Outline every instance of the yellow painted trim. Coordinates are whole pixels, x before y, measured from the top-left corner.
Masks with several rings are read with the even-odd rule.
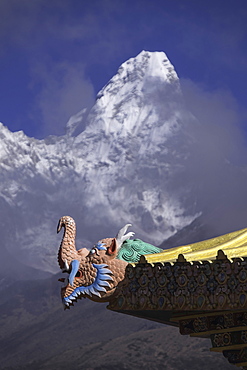
[[[247,330],[247,326],[235,326],[237,327],[225,328],[227,329],[222,329],[207,331],[195,333],[188,334],[192,337],[197,337],[203,335],[208,335],[215,334],[220,333],[218,334],[229,332],[236,332],[240,331]]]
[[[237,345],[226,346],[220,347],[216,347],[210,348],[210,351],[215,352],[222,352],[224,350],[240,349],[246,348],[247,346],[247,344],[235,344]]]
[[[238,367],[246,366],[247,364],[247,362],[241,362],[243,363],[232,364]]]
[[[183,254],[187,262],[211,260],[216,258],[218,250],[224,250],[228,258],[235,258],[240,257],[247,256],[247,228],[244,229],[240,230],[227,234],[203,241],[183,246],[167,249],[162,252],[154,254],[148,254],[141,257],[141,262],[151,263],[164,262],[176,262],[179,254]]]
[[[169,320],[175,322],[183,320],[196,318],[199,317],[208,317],[212,316],[223,315],[231,313],[242,312],[246,312],[246,310],[237,310],[239,311],[233,310],[229,310],[227,311],[217,311],[208,313],[200,312],[196,314],[185,316],[179,316],[173,317]]]

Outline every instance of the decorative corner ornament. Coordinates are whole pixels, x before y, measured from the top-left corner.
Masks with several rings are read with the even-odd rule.
[[[68,308],[81,297],[87,297],[94,301],[105,301],[109,303],[107,308],[114,311],[138,317],[144,318],[179,327],[181,334],[211,339],[212,346],[211,350],[215,352],[222,352],[230,363],[247,370],[247,228],[214,238],[196,243],[163,250],[137,239],[129,239],[134,235],[133,231],[126,234],[130,224],[125,225],[117,234],[115,238],[102,239],[89,251],[85,248],[76,251],[75,242],[76,226],[74,220],[67,215],[59,219],[58,232],[64,227],[64,233],[58,254],[58,262],[62,271],[66,274],[66,278],[58,280],[65,282],[61,290],[61,294],[64,306]]]
[[[98,241],[90,251],[85,248],[77,250],[75,245],[76,229],[76,224],[72,217],[68,216],[64,216],[59,221],[57,231],[59,233],[63,227],[64,232],[58,254],[58,262],[62,271],[67,274],[65,278],[58,279],[64,284],[61,290],[62,300],[65,308],[69,308],[79,299],[83,297],[96,301],[108,302],[114,293],[118,285],[124,278],[125,274],[125,270],[128,264],[138,262],[141,255],[147,253],[157,253],[162,250],[138,239],[130,240],[130,238],[134,236],[133,232],[126,233],[131,224],[125,225],[117,234],[115,238],[108,238]]]

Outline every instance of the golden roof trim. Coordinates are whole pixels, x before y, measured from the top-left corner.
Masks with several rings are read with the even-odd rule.
[[[167,249],[162,252],[154,254],[149,254],[142,256],[140,262],[143,263],[149,263],[151,264],[161,262],[161,263],[168,262],[174,263],[174,262],[178,261],[178,256],[181,254],[187,262],[211,260],[215,260],[219,250],[223,251],[228,259],[237,258],[247,256],[247,228],[239,230],[220,236],[203,241],[195,243]],[[180,260],[182,261],[182,257],[180,256]]]

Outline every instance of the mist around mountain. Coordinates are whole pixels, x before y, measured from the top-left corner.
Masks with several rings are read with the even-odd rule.
[[[56,256],[61,236],[56,236],[56,226],[59,218],[64,215],[70,215],[76,220],[78,233],[77,247],[89,247],[102,237],[114,236],[125,223],[132,223],[135,236],[155,245],[159,245],[169,238],[173,238],[169,248],[180,241],[177,237],[183,229],[200,222],[208,231],[204,236],[209,237],[246,226],[246,168],[239,167],[239,158],[244,158],[246,153],[242,143],[241,135],[229,103],[226,112],[214,101],[214,113],[201,107],[207,108],[207,100],[189,82],[181,81],[164,52],[143,52],[122,64],[116,74],[98,94],[95,103],[91,108],[82,110],[68,121],[66,136],[51,136],[41,140],[28,137],[22,132],[10,132],[4,125],[0,126],[0,194],[1,246],[11,258],[6,257],[5,266],[15,267],[16,271],[23,265],[51,273],[58,271]],[[188,242],[196,241],[201,237],[198,231]],[[222,123],[219,116],[221,111],[225,112]]]
[[[181,81],[164,52],[143,52],[122,64],[116,74],[98,94],[95,104],[70,118],[65,136],[51,136],[41,140],[28,137],[22,132],[10,132],[6,126],[0,126],[0,207],[1,234],[0,307],[0,368],[5,370],[44,369],[140,369],[144,367],[148,369],[228,369],[232,368],[222,356],[208,351],[209,341],[180,336],[178,329],[106,311],[105,306],[85,300],[78,302],[70,311],[63,311],[59,296],[60,284],[57,280],[57,253],[61,238],[56,232],[57,220],[64,215],[71,215],[77,222],[77,248],[89,247],[101,238],[115,235],[124,224],[131,222],[136,236],[148,242],[168,248],[176,245],[189,243],[246,227],[246,201],[247,197],[245,157],[246,152],[231,100],[225,108],[218,95],[213,102],[187,81]]]

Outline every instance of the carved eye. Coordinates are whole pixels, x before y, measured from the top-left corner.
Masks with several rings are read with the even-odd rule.
[[[79,269],[75,276],[77,278],[81,278],[82,277],[82,273]]]
[[[98,250],[96,248],[92,248],[92,251],[91,249],[90,254],[95,254],[95,252],[98,256]]]

